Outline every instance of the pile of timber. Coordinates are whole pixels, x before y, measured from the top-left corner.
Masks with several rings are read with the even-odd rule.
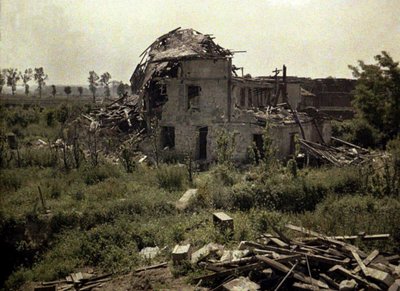
[[[52,290],[57,291],[78,290],[82,291],[86,290],[90,290],[94,288],[102,287],[104,283],[111,280],[111,274],[96,275],[85,273],[80,272],[76,273],[72,273],[62,280],[53,281],[47,282],[42,282],[40,286],[35,287],[35,291],[47,290],[46,291]]]
[[[359,165],[371,160],[375,155],[368,150],[359,146],[352,144],[334,137],[330,138],[336,143],[340,145],[336,147],[330,145],[320,144],[302,139],[298,139],[302,149],[312,156],[319,160],[327,162],[339,167],[349,165]]]
[[[83,117],[90,121],[90,129],[93,131],[99,129],[112,134],[126,133],[139,132],[143,127],[143,120],[140,111],[139,97],[136,95],[131,96],[124,96],[104,107],[92,110],[89,114],[82,114]]]
[[[192,254],[192,264],[195,256],[198,265],[206,268],[208,274],[193,278],[198,285],[210,287],[214,290],[400,290],[400,256],[381,253],[377,250],[367,253],[348,242],[355,239],[368,240],[389,238],[389,234],[377,235],[366,235],[331,237],[293,225],[289,224],[285,226],[292,231],[299,232],[303,236],[293,240],[288,238],[281,232],[277,230],[277,236],[265,234],[256,241],[244,241],[239,244],[238,250],[230,251],[223,250],[222,246],[211,244],[207,246],[207,255],[198,261],[198,251]]]

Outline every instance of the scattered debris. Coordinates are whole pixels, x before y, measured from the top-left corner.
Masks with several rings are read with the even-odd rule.
[[[55,290],[59,291],[74,290],[90,290],[96,287],[100,287],[106,282],[111,280],[111,274],[105,274],[96,276],[92,274],[79,272],[77,273],[72,273],[65,278],[64,280],[60,280],[48,282],[42,282],[40,286],[35,287],[34,291],[46,291]]]
[[[209,243],[198,250],[192,254],[191,259],[192,264],[196,264],[201,261],[208,258],[212,255],[216,255],[220,258],[222,256],[224,247],[221,245],[214,243]]]
[[[396,270],[400,264],[400,257],[380,253],[377,249],[368,254],[345,241],[354,236],[345,236],[329,237],[302,227],[288,224],[287,228],[292,231],[299,232],[308,237],[301,237],[291,240],[281,234],[274,236],[270,234],[263,235],[256,241],[244,241],[239,244],[238,250],[217,252],[223,250],[223,246],[207,245],[192,254],[192,263],[202,266],[210,273],[194,278],[196,284],[200,281],[208,286],[222,287],[228,290],[289,290],[293,289],[302,290],[358,290],[362,288],[369,290],[386,290],[392,287],[396,291],[397,281],[400,277]],[[375,239],[388,239],[388,234],[371,236]],[[214,257],[210,256],[210,250],[214,250]]]
[[[41,139],[38,139],[35,144],[37,147],[41,147],[46,146],[49,144]]]
[[[339,167],[350,165],[359,165],[364,163],[370,160],[375,156],[369,150],[365,149],[353,144],[346,142],[336,138],[332,137],[331,139],[341,145],[337,147],[331,146],[333,145],[320,144],[309,141],[303,139],[299,139],[300,144],[303,150],[319,160],[327,162]]]

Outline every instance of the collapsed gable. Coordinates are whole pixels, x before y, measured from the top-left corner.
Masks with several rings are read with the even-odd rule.
[[[130,80],[132,88],[132,93],[141,95],[151,79],[158,76],[169,77],[176,77],[179,65],[178,60],[202,58],[203,59],[224,58],[233,55],[230,51],[221,47],[215,43],[210,35],[206,35],[192,29],[183,29],[177,28],[156,39],[140,56],[142,60],[137,66]]]

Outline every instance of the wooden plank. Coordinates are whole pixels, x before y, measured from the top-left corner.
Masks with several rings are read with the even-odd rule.
[[[356,252],[352,251],[352,254],[357,263],[359,267],[362,271],[365,277],[366,276],[368,275],[367,269],[365,265],[359,256]]]
[[[270,238],[271,241],[280,247],[285,248],[287,248],[289,245],[286,243],[277,238],[273,237],[274,238]]]
[[[328,284],[329,285],[335,289],[337,289],[338,290],[340,286],[339,285],[339,284],[332,279],[332,278],[327,275],[323,273],[320,273],[319,276],[321,279],[325,280]]]
[[[296,260],[299,260],[304,256],[300,254],[296,254],[294,255],[282,256],[274,260],[281,263],[285,263],[292,262]]]
[[[256,256],[259,260],[265,263],[271,267],[287,274],[287,273],[291,272],[292,273],[294,278],[302,282],[307,283],[314,285],[316,285],[322,288],[327,288],[329,287],[325,283],[315,279],[311,278],[293,270],[293,271],[288,267],[281,263],[263,256]]]
[[[154,265],[144,267],[140,268],[137,268],[135,271],[136,273],[152,269],[160,268],[165,267],[167,267],[168,263],[167,262],[163,262],[165,263],[162,263]]]
[[[224,271],[217,273],[209,274],[207,275],[199,276],[193,279],[196,283],[197,282],[201,280],[205,281],[209,280],[213,280],[217,278],[226,277],[233,274],[238,274],[251,271],[261,267],[261,264],[262,263],[258,262],[256,263],[238,267]]]
[[[238,260],[224,262],[216,263],[212,264],[215,266],[223,267],[227,266],[238,265],[250,263],[256,262],[257,260],[255,256],[251,256],[253,257],[248,257],[237,259]]]
[[[373,235],[365,235],[360,238],[363,240],[375,240],[386,239],[390,238],[390,234],[377,234]]]
[[[361,257],[366,257],[366,254],[354,246],[338,240],[332,239],[315,231],[309,230],[303,227],[299,227],[291,224],[286,224],[286,227],[292,230],[296,231],[316,237],[320,239],[336,245],[342,247],[342,250],[350,254],[351,256],[351,251],[356,251],[360,256]]]
[[[353,147],[357,149],[362,150],[364,152],[369,152],[368,150],[359,146],[345,141],[334,137],[331,137],[332,140],[339,142],[348,146]]]
[[[55,280],[57,281],[52,281],[44,282],[40,283],[44,286],[51,285],[60,284],[67,283],[67,280]]]
[[[317,291],[322,290],[319,287],[312,285],[304,283],[295,282],[292,286],[297,289],[300,290],[310,290]],[[322,289],[328,291],[332,291],[332,289],[326,288]]]
[[[398,255],[393,255],[385,257],[388,262],[391,263],[395,263],[400,261],[400,256]]]
[[[307,255],[310,261],[319,262],[331,265],[337,265],[337,264],[341,265],[345,265],[349,263],[350,262],[349,258],[343,259],[345,260],[340,260],[328,257],[327,256],[315,255],[306,251],[294,251],[280,248],[271,246],[265,246],[266,249],[269,250],[273,251],[277,253],[281,253],[289,255],[293,255],[298,254],[303,255]]]
[[[366,267],[367,266],[379,255],[379,251],[377,250],[375,250],[371,252],[366,259],[364,259],[363,263]],[[358,266],[351,272],[356,273],[357,273],[362,269],[360,268],[362,267]]]
[[[346,269],[343,266],[337,265],[328,270],[329,274],[330,273],[338,272],[347,277],[353,279],[358,283],[374,290],[382,290],[380,287],[373,283],[371,283],[357,275],[354,274],[350,271]]]

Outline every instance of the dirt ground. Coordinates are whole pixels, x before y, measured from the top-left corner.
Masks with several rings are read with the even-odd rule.
[[[189,285],[186,281],[186,277],[175,278],[171,272],[169,268],[159,268],[161,269],[156,269],[144,271],[137,273],[132,273],[112,279],[112,280],[106,283],[102,286],[91,290],[105,291],[124,290],[130,291],[137,290],[197,290],[208,290],[203,288],[196,288],[195,286]]]

